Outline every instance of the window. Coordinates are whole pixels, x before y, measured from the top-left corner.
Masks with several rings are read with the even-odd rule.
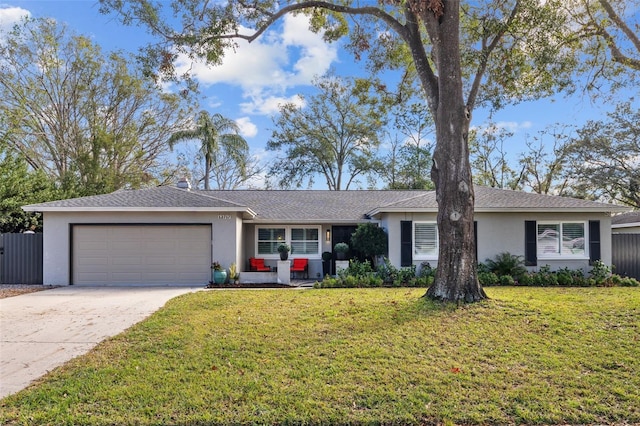
[[[320,242],[321,227],[295,227],[265,228],[259,227],[257,230],[257,256],[278,256],[277,247],[282,243],[287,243],[292,247],[291,255],[295,257],[306,256],[320,256],[321,245]]]
[[[438,239],[437,224],[434,222],[414,222],[414,235],[413,254],[415,259],[432,259],[437,257],[438,253]]]
[[[286,241],[286,228],[258,228],[257,255],[265,255],[278,254],[278,245]]]
[[[291,240],[292,254],[297,255],[313,255],[318,254],[320,245],[319,240],[319,228],[291,228]]]
[[[550,223],[538,222],[537,227],[537,254],[539,258],[550,257],[587,257],[587,252],[585,243],[586,239],[585,222],[560,222]]]

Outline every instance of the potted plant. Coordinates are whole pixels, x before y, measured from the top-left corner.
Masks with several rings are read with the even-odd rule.
[[[323,269],[323,276],[326,276],[331,274],[331,263],[333,256],[332,252],[326,251],[322,253]]]
[[[347,255],[347,253],[349,250],[349,246],[347,243],[341,242],[337,243],[334,247],[334,252],[336,253],[336,257],[338,260],[342,260],[346,259]]]
[[[237,266],[235,262],[232,262],[230,266],[229,270],[229,274],[230,282],[231,280],[234,284],[238,284],[240,274],[237,270]]]
[[[285,243],[281,243],[278,247],[278,249],[277,249],[280,254],[280,259],[283,261],[288,259],[289,251],[290,253],[291,249],[289,245]]]
[[[214,261],[211,266],[213,282],[216,284],[223,284],[226,282],[227,274],[226,270],[222,267],[220,263],[216,261]]]

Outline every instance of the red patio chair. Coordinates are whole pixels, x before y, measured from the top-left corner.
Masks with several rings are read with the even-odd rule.
[[[301,272],[303,274],[303,278],[308,279],[308,259],[304,258],[297,258],[293,259],[292,264],[290,270],[292,277],[295,277],[295,273],[297,272]]]
[[[264,260],[265,259],[257,258],[253,258],[253,257],[249,259],[250,269],[251,271],[260,272],[270,272],[271,268],[270,267],[265,265]]]

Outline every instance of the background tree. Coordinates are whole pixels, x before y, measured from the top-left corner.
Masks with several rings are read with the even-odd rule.
[[[505,149],[505,141],[514,134],[505,129],[489,124],[486,128],[480,128],[472,129],[470,133],[470,157],[474,183],[483,186],[515,190],[521,189],[525,168],[522,168],[518,171],[514,170],[510,165],[508,154]]]
[[[21,207],[25,205],[49,201],[62,195],[54,186],[51,180],[41,171],[32,171],[26,161],[19,153],[11,152],[4,143],[0,140],[0,233],[13,233],[22,232],[29,229],[31,225],[36,225],[37,231],[42,231],[42,219],[39,213],[23,211]]]
[[[535,193],[564,196],[570,195],[571,175],[569,171],[569,159],[566,148],[566,128],[558,130],[548,129],[543,131],[531,140],[526,140],[527,151],[520,154],[520,164],[523,168],[523,185]],[[544,141],[550,137],[553,141],[551,150],[549,151]]]
[[[315,84],[319,91],[317,95],[305,99],[306,105],[302,107],[291,103],[280,106],[280,113],[275,122],[275,128],[267,146],[269,150],[283,152],[283,156],[277,159],[270,168],[269,175],[277,177],[279,187],[300,187],[306,182],[310,186],[317,174],[325,178],[328,190],[339,190],[348,189],[359,177],[375,171],[374,151],[379,145],[379,133],[382,127],[381,116],[376,110],[374,101],[357,86],[356,82],[330,75],[315,80]]]
[[[252,188],[260,185],[262,178],[266,171],[266,168],[256,157],[252,157],[248,149],[244,149],[239,153],[243,158],[242,162],[238,162],[229,150],[229,145],[223,146],[224,155],[214,157],[211,168],[211,175],[217,189],[224,190],[232,190],[242,188]]]
[[[433,144],[425,137],[433,131],[433,124],[426,105],[419,102],[412,103],[399,103],[393,106],[390,112],[392,119],[391,127],[395,138],[390,144],[389,154],[382,160],[381,175],[386,182],[389,189],[424,189],[429,190],[434,189],[434,185],[429,176],[432,163],[432,156]]]
[[[577,131],[577,135],[573,138],[567,148],[567,155],[573,159],[574,166],[571,171],[572,185],[576,190],[596,198],[602,198],[631,206],[640,209],[640,111],[631,107],[630,103],[618,105],[614,112],[608,114],[608,120],[590,121],[583,127]]]
[[[286,13],[304,12],[310,15],[312,29],[323,30],[326,39],[335,39],[346,33],[349,26],[346,16],[352,20],[351,45],[357,57],[373,44],[403,45],[410,54],[410,66],[414,69],[435,124],[436,140],[431,177],[435,184],[439,208],[438,227],[440,238],[437,275],[426,296],[441,300],[472,302],[487,297],[477,281],[473,227],[474,195],[469,161],[468,136],[472,111],[479,102],[489,102],[496,108],[514,100],[537,98],[554,92],[557,88],[571,83],[569,73],[575,62],[558,39],[564,29],[565,17],[557,13],[559,0],[537,1],[521,0],[481,2],[465,2],[462,8],[459,0],[388,0],[374,3],[318,1],[289,1],[274,3],[270,1],[241,1],[225,3],[197,2],[176,2],[180,15],[165,19],[159,9],[163,4],[139,0],[124,2],[117,0],[100,0],[104,10],[117,10],[125,22],[142,22],[164,42],[147,51],[148,64],[171,75],[175,51],[203,58],[211,64],[219,63],[225,48],[233,47],[234,39],[254,40]],[[392,68],[408,68],[399,55],[398,60],[387,62]],[[258,28],[249,35],[242,32],[241,25],[245,28]]]
[[[165,142],[169,135],[181,121],[181,103],[179,97],[162,92],[160,88],[144,79],[140,72],[130,67],[131,61],[118,54],[105,55],[87,38],[68,34],[65,28],[52,20],[28,20],[8,34],[0,49],[0,113],[4,118],[0,131],[10,147],[21,154],[32,168],[44,172],[71,195],[85,195],[109,192],[124,187],[137,187],[152,182],[162,164],[163,155],[168,152]]]
[[[187,129],[179,130],[172,134],[168,141],[169,146],[173,149],[174,145],[179,141],[197,140],[201,141],[200,151],[204,159],[205,171],[203,179],[205,191],[210,189],[211,172],[214,161],[218,164],[228,160],[220,160],[216,157],[222,153],[234,166],[238,172],[240,178],[245,178],[247,171],[247,154],[249,149],[248,144],[238,133],[240,129],[236,122],[223,116],[219,113],[211,114],[203,110],[198,115],[193,123]]]

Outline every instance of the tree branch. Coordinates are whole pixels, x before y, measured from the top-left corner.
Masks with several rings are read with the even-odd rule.
[[[224,34],[208,38],[206,41],[214,39],[230,39],[237,38],[246,40],[251,43],[262,34],[280,18],[289,13],[307,9],[318,8],[340,13],[351,15],[370,15],[379,18],[400,35],[405,31],[404,26],[392,16],[385,12],[380,8],[367,6],[365,7],[352,7],[340,5],[325,1],[307,1],[283,7],[275,13],[268,13],[268,19],[252,35],[234,34]],[[250,6],[243,2],[239,2],[245,7],[250,8],[256,8],[254,6]],[[262,12],[267,13],[263,9]]]
[[[521,1],[517,0],[507,20],[498,33],[496,34],[488,45],[486,43],[488,38],[483,38],[483,48],[481,54],[481,60],[478,66],[467,100],[467,111],[473,111],[481,83],[487,67],[490,56],[504,36],[506,32],[510,27],[520,9]]]

